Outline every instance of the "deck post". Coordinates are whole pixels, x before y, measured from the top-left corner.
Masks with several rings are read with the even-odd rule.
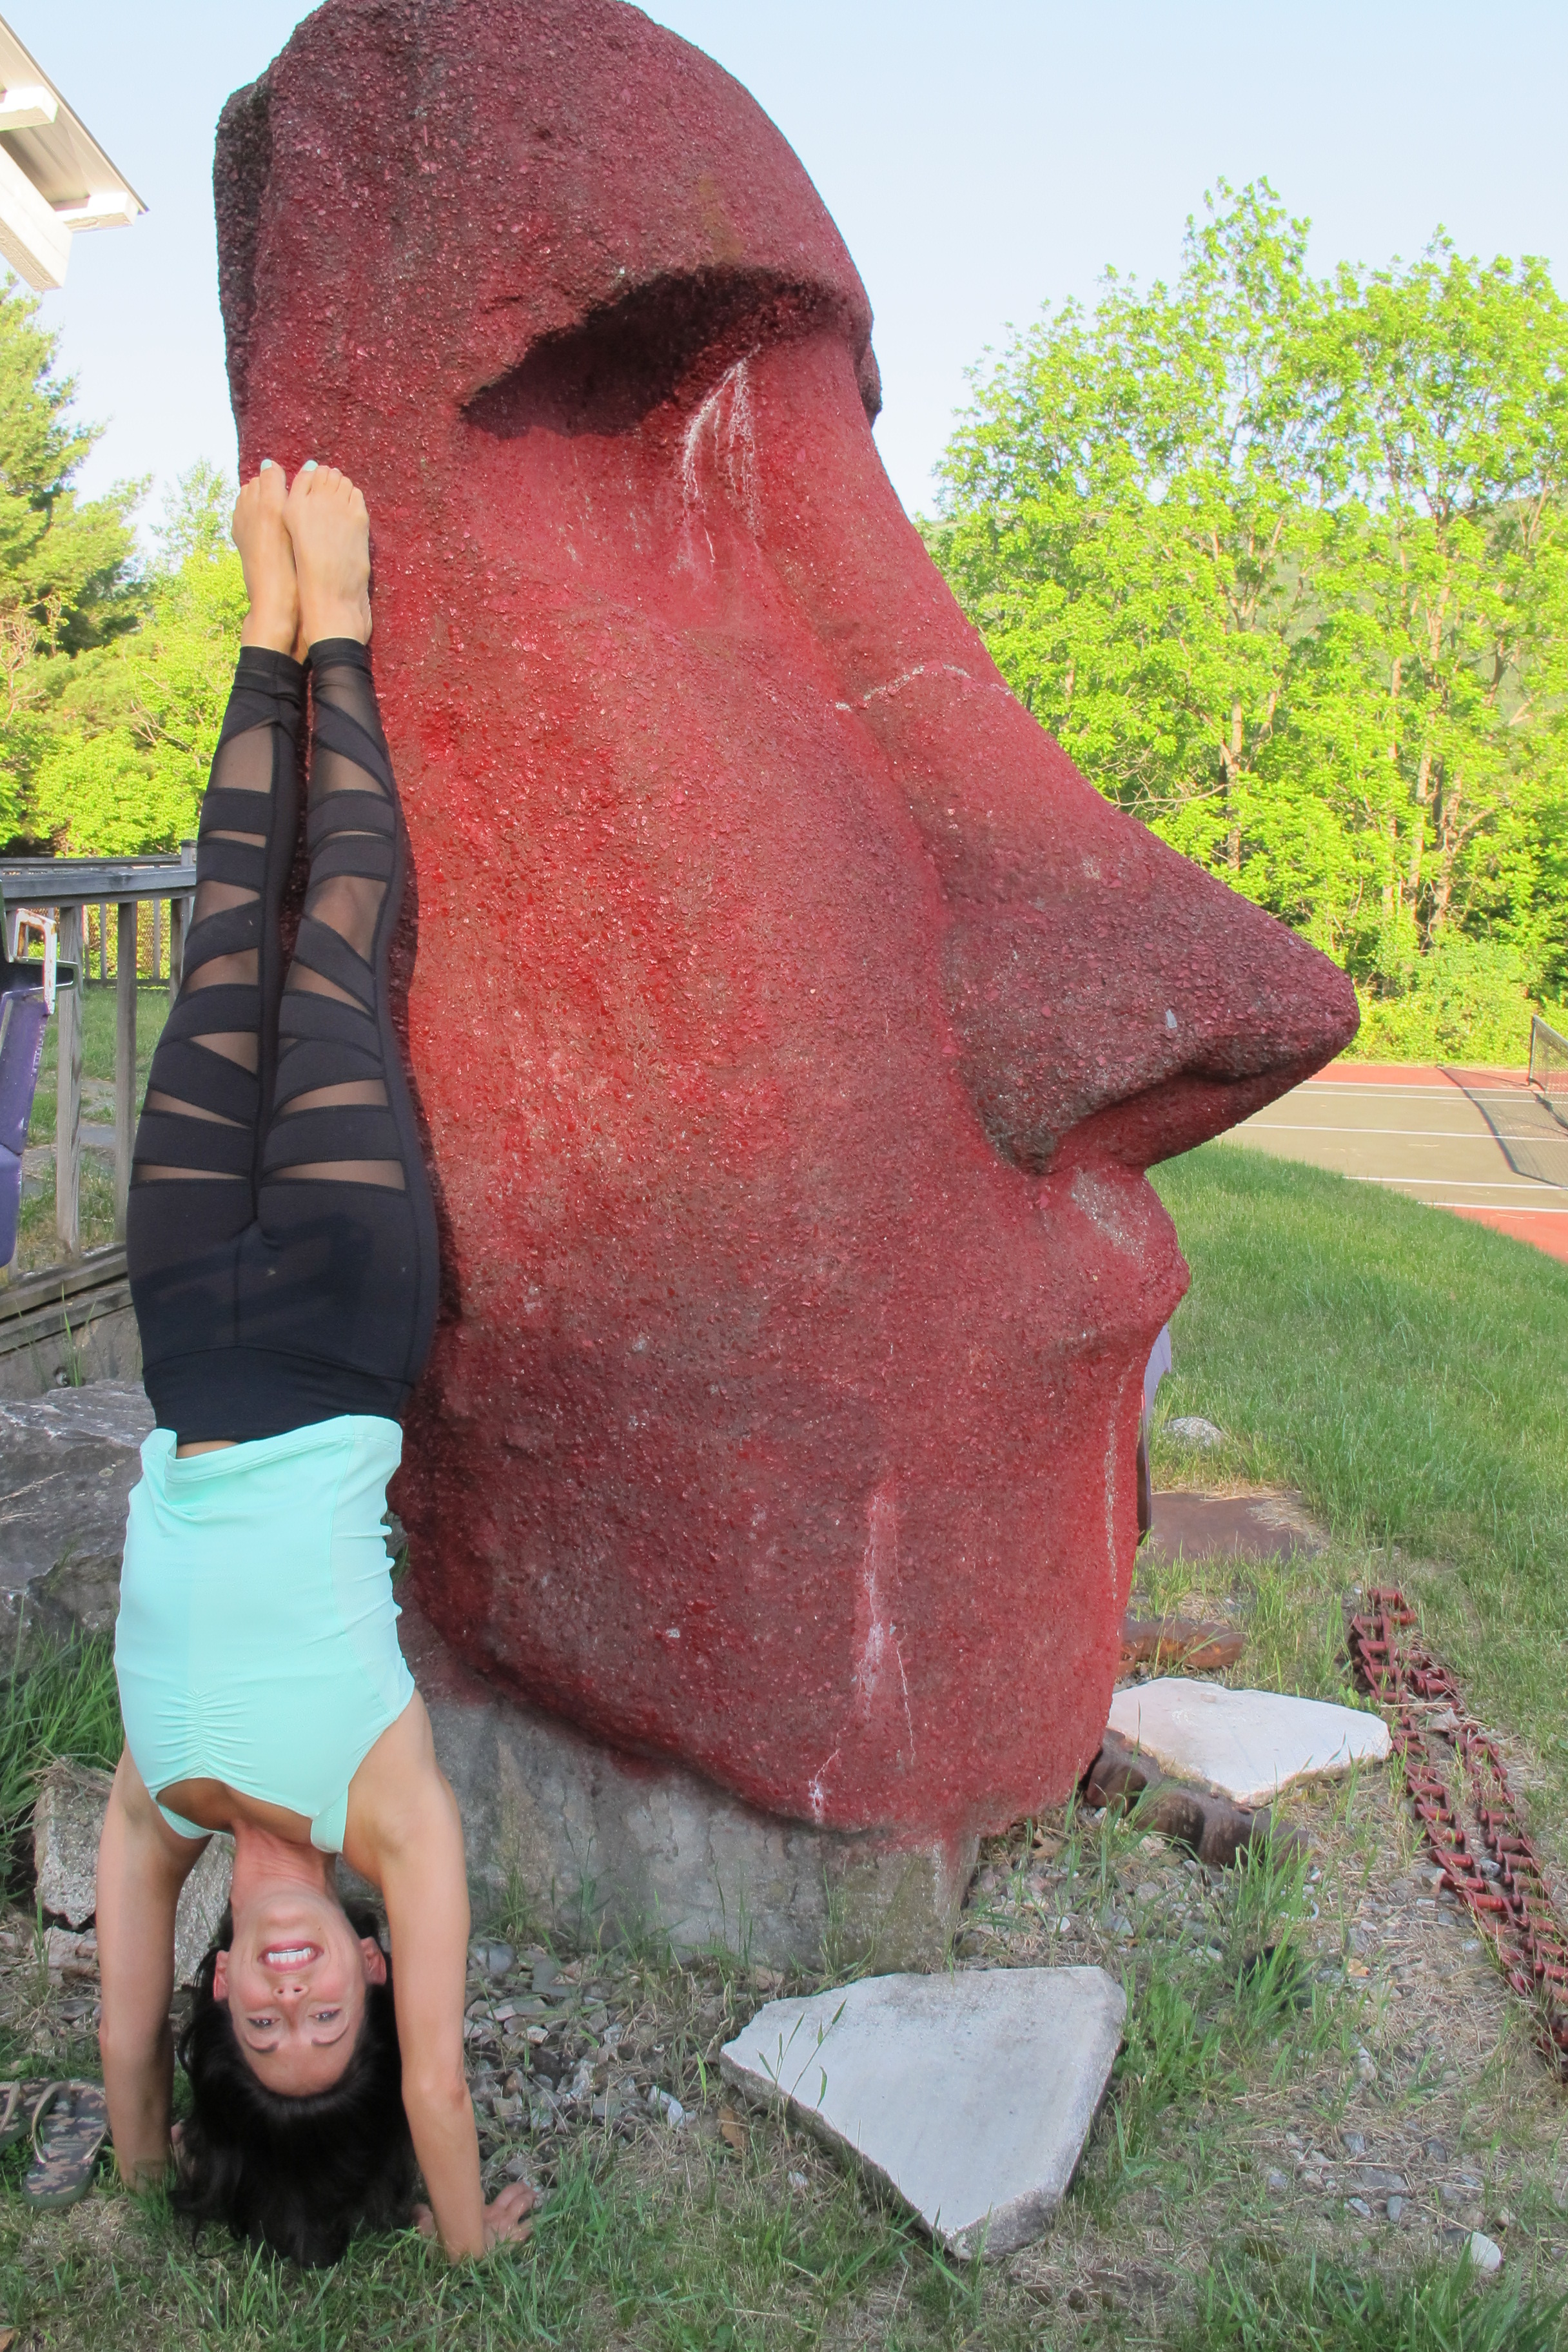
[[[61,908],[58,929],[59,959],[77,967],[74,985],[61,989],[57,996],[58,1051],[56,1160],[56,1220],[58,1242],[65,1257],[76,1257],[80,1248],[79,1182],[82,1039],[83,918],[80,905]]]
[[[117,974],[114,1119],[114,1213],[116,1239],[124,1240],[136,1112],[137,961],[136,952],[137,903],[132,899],[117,904]]]
[[[188,901],[184,896],[174,896],[170,899],[170,964],[168,986],[169,1002],[172,1008],[177,998],[183,974],[183,960]]]

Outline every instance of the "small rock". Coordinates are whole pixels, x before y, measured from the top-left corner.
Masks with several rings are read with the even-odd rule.
[[[1345,1772],[1359,1761],[1382,1761],[1390,1752],[1389,1732],[1379,1716],[1333,1704],[1269,1691],[1240,1690],[1181,1675],[1167,1675],[1113,1694],[1107,1726],[1118,1739],[1147,1757],[1165,1772],[1246,1806],[1270,1805],[1282,1789],[1302,1779]]]
[[[176,1914],[174,1941],[175,1985],[191,1985],[215,1939],[229,1899],[234,1852],[232,1838],[223,1833],[214,1834],[182,1887]]]
[[[1464,2193],[1453,2184],[1445,2182],[1439,2188],[1439,2197],[1443,2206],[1451,2210],[1456,2210],[1465,2201]]]
[[[40,1779],[34,1813],[34,1853],[37,1896],[42,1908],[79,1928],[95,1916],[97,1850],[112,1778],[107,1772],[63,1760],[48,1767]],[[175,1983],[190,1984],[215,1937],[227,1902],[233,1854],[232,1840],[221,1833],[212,1836],[184,1882],[177,1907],[174,1941]]]
[[[42,1908],[74,1928],[83,1927],[95,1914],[97,1851],[112,1779],[108,1772],[63,1760],[51,1765],[41,1774],[35,1801],[33,1843],[37,1900]]]
[[[1433,2163],[1442,2163],[1447,2161],[1447,2154],[1446,2144],[1439,2139],[1433,2138],[1425,2143],[1424,2152],[1426,2158]]]
[[[1141,1903],[1152,1903],[1158,1899],[1162,1892],[1162,1888],[1157,1883],[1150,1881],[1140,1884],[1135,1890],[1136,1899]]]
[[[1278,2169],[1270,2169],[1266,2176],[1266,2186],[1269,2195],[1281,2196],[1286,2192],[1289,2185],[1286,2175]]]
[[[1405,2205],[1405,2199],[1395,2194],[1387,2200],[1385,2210],[1388,2221],[1392,2223],[1396,2223],[1401,2220]]]
[[[62,1969],[68,1961],[80,1960],[86,1953],[97,1951],[95,1937],[56,1926],[45,1929],[43,1940],[46,1963],[52,1972]]]
[[[1364,2219],[1372,2219],[1372,2208],[1366,2200],[1358,2196],[1352,2196],[1345,2200],[1347,2210]]]
[[[1164,1433],[1176,1443],[1209,1450],[1226,1444],[1226,1433],[1219,1427],[1202,1416],[1176,1416],[1164,1423]]]
[[[1478,2230],[1469,2233],[1467,2243],[1472,2266],[1484,2276],[1494,2273],[1500,2268],[1503,2259],[1502,2251],[1492,2239]]]
[[[1359,2169],[1359,2187],[1367,2191],[1378,2190],[1403,2194],[1407,2192],[1407,2182],[1401,2174],[1391,2168],[1375,2165],[1365,2165]]]
[[[798,2171],[791,2171],[787,2177],[788,2184],[792,2190],[802,2192],[807,2189],[809,2184],[807,2176]]]
[[[490,1977],[504,1977],[515,1966],[515,1955],[510,1945],[503,1941],[479,1939],[471,1944],[469,1954],[471,1967]]]
[[[672,2129],[680,2129],[688,2121],[688,2112],[680,2102],[673,2095],[656,2086],[650,2086],[647,2094],[647,2105]]]
[[[1364,2137],[1361,2133],[1352,2130],[1343,2130],[1340,2135],[1343,2146],[1347,2153],[1354,2157],[1362,2157],[1365,2154],[1366,2143]]]
[[[1377,2080],[1377,2069],[1370,2053],[1363,2045],[1357,2049],[1355,2069],[1358,2078],[1368,2084]]]
[[[1100,1969],[1060,1967],[966,1970],[953,1976],[891,1975],[765,2006],[720,2054],[724,2078],[756,2098],[784,2103],[796,2118],[857,2157],[872,2177],[913,2209],[946,2248],[966,2258],[984,2244],[992,2258],[1012,2252],[1039,2235],[1068,2189],[1120,2045],[1126,2005],[1121,1988]]]

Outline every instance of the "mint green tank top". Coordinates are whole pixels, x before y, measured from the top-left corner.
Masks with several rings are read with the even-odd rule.
[[[238,1792],[308,1817],[314,1847],[340,1853],[345,1834],[349,1784],[361,1760],[406,1706],[416,1688],[399,1647],[383,1515],[387,1481],[401,1459],[401,1429],[383,1417],[342,1416],[279,1435],[177,1459],[175,1433],[157,1428],[142,1446],[142,1476],[131,1494],[114,1654],[129,1752],[152,1795],[186,1778],[215,1778]],[[161,1806],[171,1827],[191,1838],[208,1833]]]

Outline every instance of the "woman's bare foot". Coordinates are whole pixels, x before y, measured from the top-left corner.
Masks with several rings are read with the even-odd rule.
[[[329,638],[349,638],[368,644],[372,625],[369,588],[368,513],[363,495],[347,477],[336,468],[310,464],[297,475],[287,502],[287,520],[299,580],[300,639],[305,648]]]
[[[267,459],[255,478],[241,488],[231,520],[231,534],[240,555],[251,607],[239,633],[241,645],[293,653],[299,624],[299,602],[294,552],[285,517],[289,482],[281,468]]]

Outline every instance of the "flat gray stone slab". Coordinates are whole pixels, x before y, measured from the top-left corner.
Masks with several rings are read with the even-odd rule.
[[[14,1592],[33,1584],[64,1561],[102,1573],[117,1587],[129,1494],[140,1475],[140,1446],[154,1423],[152,1409],[139,1381],[97,1381],[28,1402],[0,1402],[0,1591]]]
[[[1387,1727],[1378,1716],[1332,1704],[1267,1692],[1238,1690],[1199,1680],[1172,1676],[1120,1690],[1113,1697],[1108,1728],[1172,1776],[1251,1807],[1270,1804],[1281,1790],[1300,1779],[1344,1772],[1354,1763],[1385,1759],[1391,1748]]]
[[[944,2245],[962,2257],[1005,2254],[1040,2234],[1068,2186],[1119,2049],[1126,2007],[1121,1988],[1103,1969],[1076,1967],[879,1977],[806,1999],[769,2002],[721,2053],[723,2076],[753,2097],[780,2104],[829,2145],[850,2152],[866,2171],[909,2206]]]

